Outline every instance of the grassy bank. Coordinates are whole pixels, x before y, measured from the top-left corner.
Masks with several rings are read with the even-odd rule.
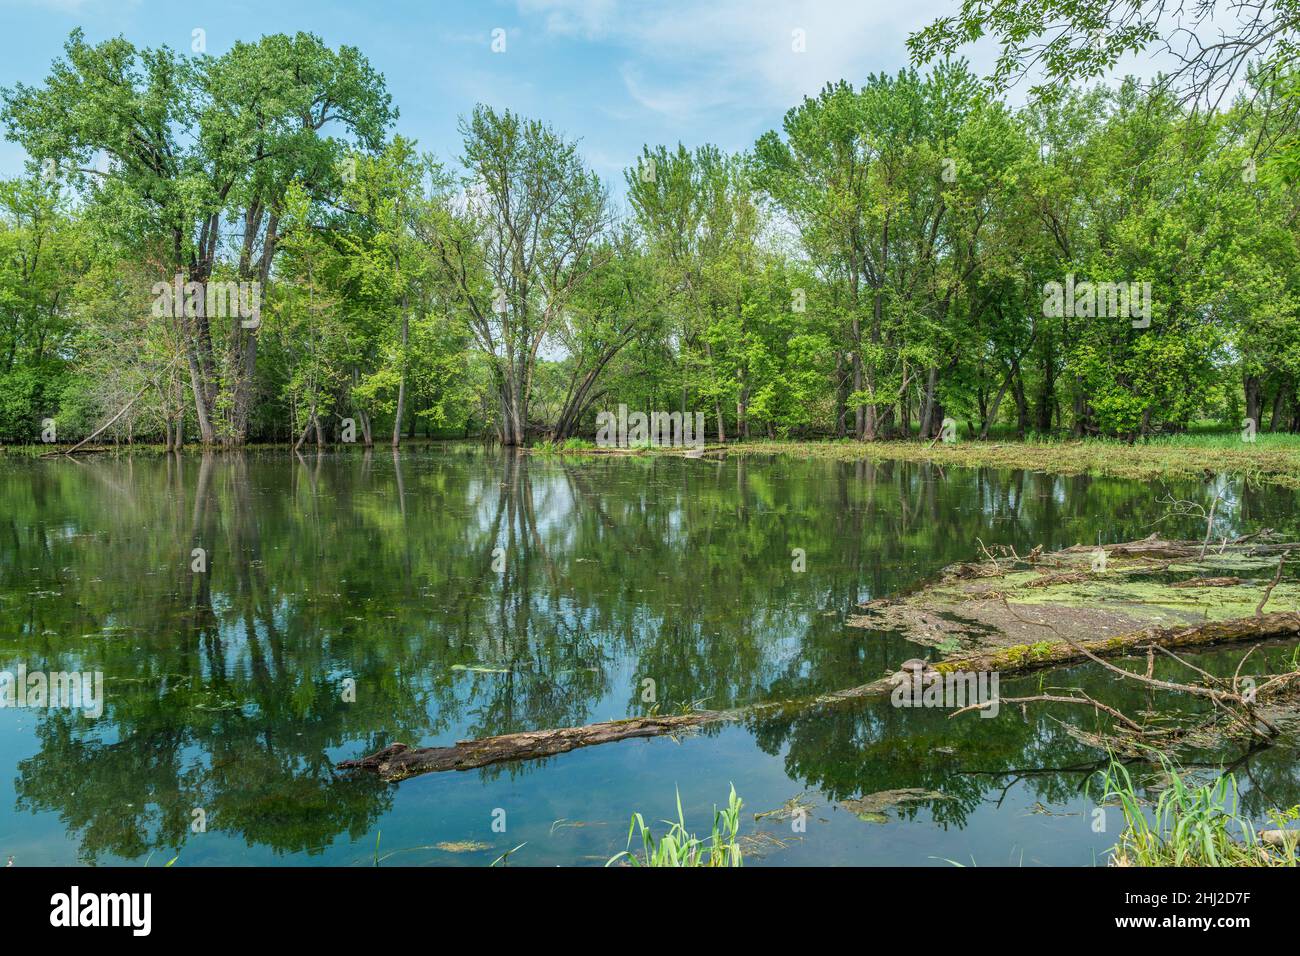
[[[930,461],[942,465],[1023,469],[1064,474],[1090,474],[1149,480],[1163,478],[1196,478],[1219,472],[1300,489],[1300,435],[1259,434],[1253,443],[1242,442],[1236,433],[1205,433],[1174,436],[1131,445],[1120,441],[1096,440],[959,441],[950,444],[915,441],[886,441],[863,443],[852,441],[808,442],[758,441],[723,445],[730,454],[776,454],[804,458],[826,458],[845,461],[870,460]]]
[[[1131,444],[1116,440],[1096,439],[1077,441],[1055,438],[964,440],[951,443],[895,440],[860,443],[852,440],[818,441],[753,441],[706,445],[707,453],[783,455],[804,459],[930,461],[941,465],[1022,469],[1062,474],[1089,474],[1148,480],[1164,478],[1199,478],[1219,472],[1300,489],[1300,435],[1259,433],[1253,443],[1242,442],[1236,432],[1201,431]],[[528,450],[540,455],[637,455],[663,453],[680,454],[681,449],[598,449],[589,441],[573,439],[561,445],[539,443]],[[0,457],[33,458],[60,450],[58,445],[0,445]],[[135,444],[87,447],[86,451],[139,454],[163,454],[162,445]],[[402,447],[422,447],[460,443],[426,439],[405,440]],[[289,445],[249,444],[245,451],[285,448]],[[199,444],[186,445],[186,453],[201,452]],[[303,454],[313,453],[316,446],[307,446]],[[359,446],[329,446],[334,449]]]

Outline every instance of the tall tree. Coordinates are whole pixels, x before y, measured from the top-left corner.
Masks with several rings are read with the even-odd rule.
[[[500,409],[501,438],[505,445],[524,445],[529,427],[529,414],[540,350],[560,319],[570,299],[600,262],[591,253],[611,223],[607,194],[598,177],[584,167],[575,145],[542,123],[480,105],[462,123],[467,176],[463,209],[447,231],[429,238],[463,308],[476,343],[490,361]]]
[[[22,144],[34,160],[66,170],[92,201],[114,207],[123,237],[156,263],[163,282],[179,274],[184,282],[208,283],[217,272],[226,238],[234,271],[241,280],[265,285],[271,275],[285,190],[295,180],[317,198],[337,192],[345,143],[328,134],[333,128],[351,134],[362,148],[375,148],[395,116],[382,79],[354,47],[332,50],[312,34],[265,36],[255,43],[238,43],[222,57],[183,57],[167,47],[139,49],[121,37],[91,46],[76,29],[41,87],[20,84],[3,92],[3,116],[9,136]],[[256,355],[256,328],[242,316],[210,316],[202,309],[198,315],[173,317],[188,341],[190,381],[201,438],[206,443],[243,441],[252,404],[251,385]],[[107,162],[89,165],[96,154]]]

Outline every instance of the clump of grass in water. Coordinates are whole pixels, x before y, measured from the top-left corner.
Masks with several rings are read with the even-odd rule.
[[[531,449],[534,453],[543,456],[561,455],[567,452],[580,452],[590,450],[597,447],[593,441],[577,437],[571,437],[557,442],[541,442],[535,445]]]
[[[1163,754],[1159,758],[1170,783],[1154,803],[1149,820],[1127,767],[1113,759],[1103,778],[1103,803],[1116,798],[1126,823],[1116,845],[1111,848],[1112,863],[1119,866],[1194,867],[1297,866],[1295,842],[1274,848],[1260,840],[1251,822],[1239,815],[1237,782],[1234,775],[1225,773],[1212,783],[1190,787]],[[1291,812],[1269,814],[1278,824],[1292,817]]]
[[[678,820],[664,822],[671,828],[664,836],[656,840],[640,813],[633,813],[628,836],[628,849],[612,857],[606,865],[611,865],[625,858],[630,865],[652,867],[743,867],[742,853],[738,840],[740,812],[743,805],[732,785],[726,810],[715,807],[712,834],[707,840],[702,840],[687,831],[678,790],[677,795]],[[631,849],[634,836],[639,832],[642,844],[642,854],[639,858]]]

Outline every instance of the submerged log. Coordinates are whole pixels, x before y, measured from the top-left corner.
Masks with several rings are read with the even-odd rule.
[[[769,710],[823,706],[860,698],[886,695],[894,688],[894,677],[890,677],[804,701],[762,704],[730,711],[703,711],[685,715],[632,718],[571,727],[515,733],[458,742],[448,747],[412,748],[398,742],[364,758],[340,762],[339,768],[374,772],[390,783],[423,773],[473,769],[497,763],[547,757],[584,747],[633,738],[655,737],[719,721],[740,719]],[[1277,612],[1254,617],[1183,627],[1153,627],[1072,646],[1067,642],[1002,647],[979,653],[949,657],[931,665],[938,673],[995,671],[1004,675],[1086,660],[1083,649],[1099,657],[1127,655],[1157,644],[1168,649],[1289,637],[1300,634],[1300,613]]]
[[[583,747],[633,738],[658,736],[710,722],[728,719],[729,712],[702,711],[685,715],[644,717],[596,723],[583,726],[521,732],[458,742],[448,747],[411,748],[403,743],[396,743],[364,758],[338,763],[339,769],[356,769],[376,772],[384,780],[397,781],[419,774],[452,770],[469,770],[501,762],[548,757]]]
[[[1013,554],[974,565],[951,565],[935,582],[859,606],[862,612],[845,619],[850,626],[897,633],[916,643],[946,650],[955,642],[967,653],[1003,646],[1089,641],[1129,634],[1151,626],[1175,628],[1243,618],[1266,609],[1300,607],[1300,579],[1282,579],[1282,567],[1297,543],[1285,544],[1279,554],[1269,542],[1220,544],[1201,557],[1202,543],[1149,538],[1097,548],[1080,546],[1039,555],[1032,563]]]

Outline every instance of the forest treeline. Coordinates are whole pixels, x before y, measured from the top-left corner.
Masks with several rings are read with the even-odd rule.
[[[1252,75],[1233,104],[1207,114],[1135,81],[1068,89],[1016,109],[988,90],[961,60],[829,84],[740,154],[710,146],[645,146],[615,191],[585,164],[577,141],[541,121],[481,104],[460,120],[461,155],[434,158],[403,135],[383,77],[355,47],[331,48],[311,34],[265,36],[215,57],[136,47],[121,37],[92,45],[76,30],[42,81],[0,92],[0,120],[31,158],[27,175],[0,183],[0,442],[83,437],[120,412],[105,438],[166,442],[394,442],[412,435],[494,435],[506,444],[594,437],[596,412],[617,407],[706,413],[710,440],[768,437],[934,438],[946,417],[973,435],[1046,433],[1135,437],[1183,430],[1205,418],[1267,430],[1300,431],[1300,280],[1293,130],[1269,104],[1294,95],[1294,80]]]

